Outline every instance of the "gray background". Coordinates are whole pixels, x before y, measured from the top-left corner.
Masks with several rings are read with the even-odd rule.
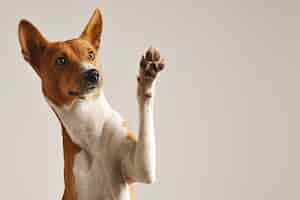
[[[176,1],[169,0],[137,1],[61,1],[57,0],[41,1],[28,0],[24,1],[11,0],[1,3],[0,22],[1,29],[0,46],[1,67],[0,76],[0,120],[1,124],[0,155],[1,160],[0,173],[0,199],[52,200],[60,198],[63,191],[63,157],[59,123],[41,95],[39,80],[30,67],[22,59],[17,38],[17,22],[22,18],[30,19],[50,40],[63,40],[78,36],[91,15],[95,7],[101,7],[104,17],[104,39],[101,52],[106,81],[105,91],[112,105],[128,119],[131,126],[137,130],[137,105],[135,95],[137,64],[140,56],[146,47],[152,45],[160,48],[162,53],[168,60],[168,68],[162,75],[158,85],[156,104],[156,123],[158,156],[157,181],[154,185],[137,185],[138,199],[147,200],[162,199],[249,200],[293,200],[300,199],[300,159],[299,90],[300,79],[299,40],[300,30],[299,1],[256,0],[248,1],[198,1],[194,0]]]

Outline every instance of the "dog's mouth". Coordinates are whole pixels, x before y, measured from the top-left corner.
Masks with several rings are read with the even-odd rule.
[[[84,91],[77,91],[73,90],[69,91],[69,95],[75,97],[77,97],[81,99],[85,99],[85,96],[92,92],[97,88],[99,88],[95,85],[90,85],[92,86],[88,86],[87,89],[86,87]]]

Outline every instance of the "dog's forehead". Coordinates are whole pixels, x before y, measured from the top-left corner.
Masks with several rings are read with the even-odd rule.
[[[95,50],[91,44],[87,41],[80,39],[71,39],[73,40],[68,40],[63,43],[67,44],[70,48],[72,48],[73,51],[79,54],[84,53],[86,53],[86,51],[95,51]]]
[[[86,55],[88,51],[92,50],[94,51],[93,47],[86,41],[79,39],[73,39],[71,40],[54,42],[49,45],[47,49],[47,55],[58,56],[68,55],[67,56],[75,55],[79,57],[83,55]]]
[[[64,42],[53,42],[49,44],[46,49],[48,55],[49,54],[56,54],[54,53],[65,51],[70,50],[70,46],[69,48],[68,45]]]

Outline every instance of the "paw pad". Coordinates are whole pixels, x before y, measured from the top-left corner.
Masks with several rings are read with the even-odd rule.
[[[142,57],[140,63],[140,75],[139,79],[142,78],[146,79],[150,79],[154,80],[158,73],[164,69],[165,68],[165,64],[163,59],[161,57],[159,50],[156,48],[154,48],[150,47]]]

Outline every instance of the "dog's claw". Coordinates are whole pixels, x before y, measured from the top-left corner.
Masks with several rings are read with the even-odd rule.
[[[147,65],[147,63],[145,59],[145,56],[142,56],[140,63],[141,68],[145,69]]]

